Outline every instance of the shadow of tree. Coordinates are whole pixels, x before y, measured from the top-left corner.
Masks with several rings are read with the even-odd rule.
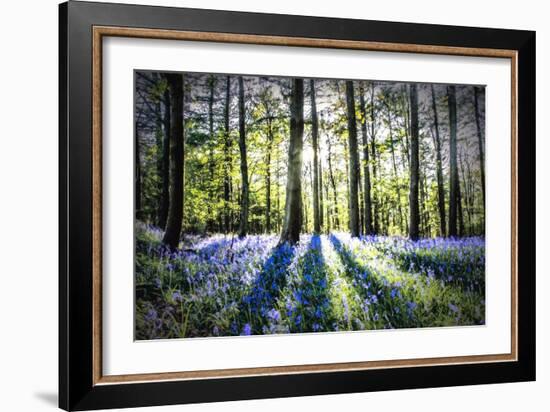
[[[293,294],[295,305],[292,309],[290,318],[292,321],[290,328],[290,332],[315,332],[319,331],[332,330],[332,325],[335,319],[330,306],[329,284],[327,276],[327,266],[323,254],[321,236],[315,233],[311,238],[307,251],[301,259],[300,271],[299,276],[293,279]]]
[[[375,270],[367,264],[363,264],[357,261],[349,247],[343,244],[341,240],[334,234],[330,234],[329,239],[344,264],[346,277],[351,281],[352,286],[358,294],[363,300],[363,308],[367,310],[371,310],[371,317],[374,322],[380,322],[380,327],[394,327],[395,321],[395,312],[392,300],[400,292],[384,279],[376,275]]]
[[[244,313],[249,323],[245,334],[263,334],[262,326],[267,323],[268,311],[273,308],[282,291],[286,285],[287,277],[287,272],[296,254],[296,247],[286,243],[274,247],[271,254],[264,264],[260,273],[255,280],[249,293],[243,297],[239,307],[239,313]],[[242,330],[242,326],[238,325],[235,322],[232,326],[232,332],[236,334]]]

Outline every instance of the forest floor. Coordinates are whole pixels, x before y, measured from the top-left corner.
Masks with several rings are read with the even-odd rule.
[[[203,237],[187,235],[177,251],[169,252],[160,242],[162,231],[139,223],[137,231],[136,274],[136,339],[316,332],[485,324],[485,243],[483,238],[477,237],[450,239],[423,239],[415,242],[399,237],[369,236],[354,239],[344,232],[325,235],[301,235],[300,242],[294,247],[287,245],[277,246],[278,235],[251,235],[242,239],[225,235]]]

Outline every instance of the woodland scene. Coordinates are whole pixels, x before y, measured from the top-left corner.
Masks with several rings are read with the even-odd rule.
[[[431,84],[362,80],[316,79],[199,73],[135,71],[135,335],[137,340],[293,333],[355,331],[380,329],[483,325],[485,320],[485,86],[475,85]]]

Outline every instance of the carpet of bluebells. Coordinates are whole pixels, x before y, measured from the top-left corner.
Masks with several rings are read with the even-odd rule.
[[[223,336],[431,327],[463,325],[480,325],[485,323],[485,246],[483,237],[452,239],[425,239],[414,242],[405,238],[376,236],[353,238],[344,233],[324,235],[303,235],[296,246],[278,245],[278,235],[252,235],[243,239],[222,235],[204,237],[187,235],[177,251],[171,252],[160,243],[162,232],[154,227],[139,225],[137,229],[136,274],[136,338],[140,340],[164,338]]]

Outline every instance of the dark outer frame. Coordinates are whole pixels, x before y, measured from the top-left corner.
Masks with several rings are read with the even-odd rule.
[[[535,32],[526,31],[310,17],[101,3],[71,2],[60,4],[59,14],[59,407],[68,410],[81,410],[282,397],[523,381],[535,380]],[[517,333],[518,346],[517,361],[359,370],[303,373],[176,381],[96,385],[94,381],[93,342],[93,240],[92,107],[92,26],[104,26],[310,38],[457,47],[513,50],[517,52],[517,240],[518,246]]]

